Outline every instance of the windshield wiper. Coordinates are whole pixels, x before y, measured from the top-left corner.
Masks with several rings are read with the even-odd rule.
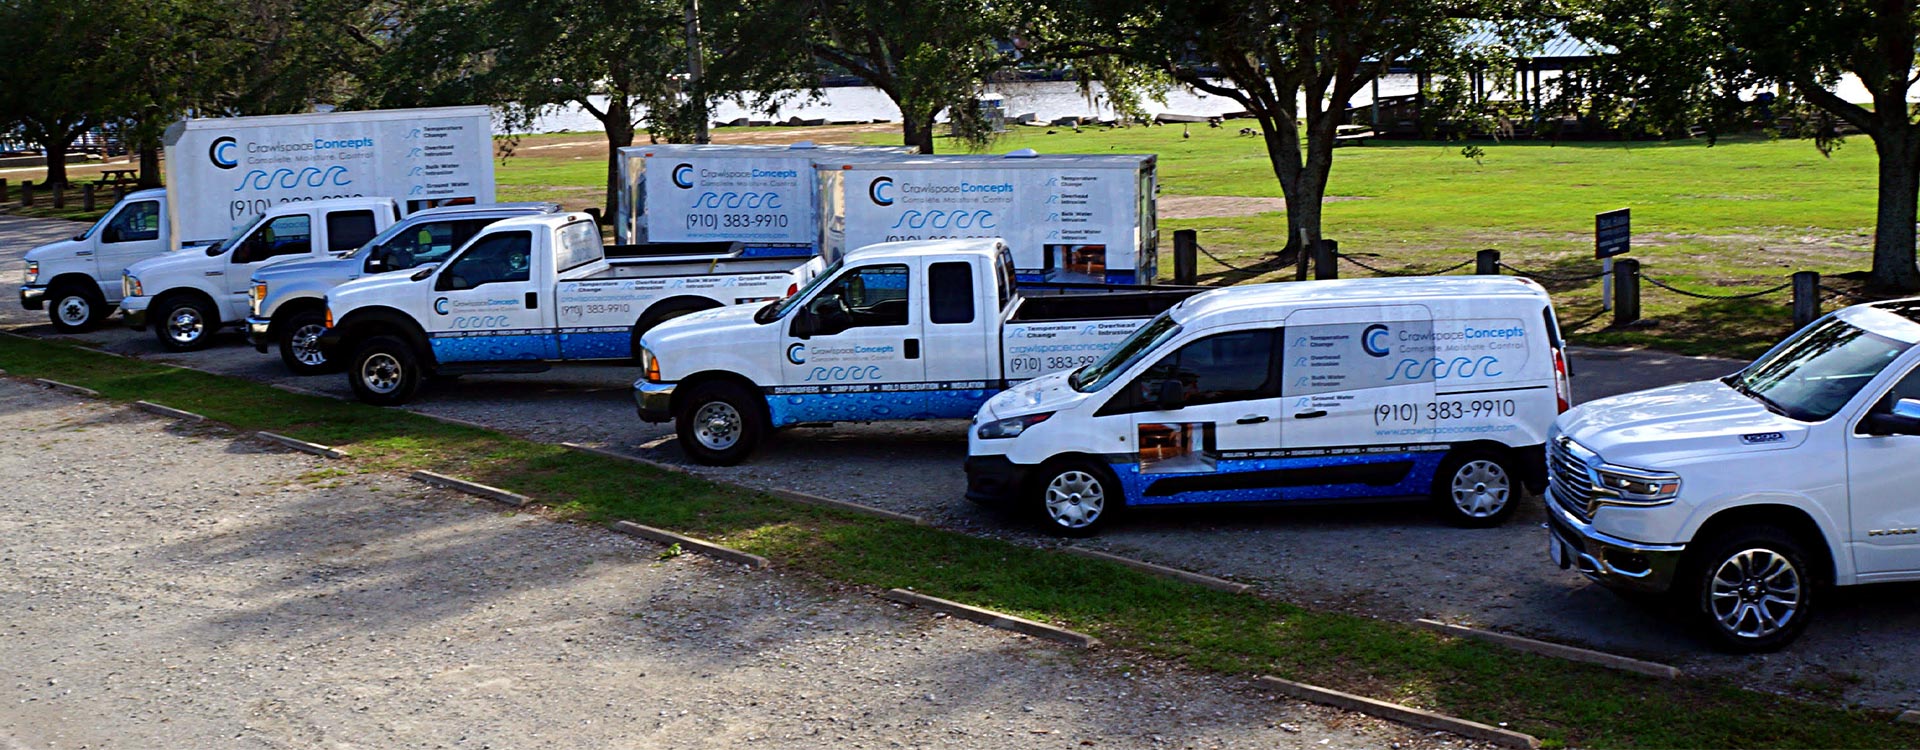
[[[1771,412],[1782,416],[1793,417],[1778,403],[1738,380],[1737,374],[1728,376],[1722,381],[1738,392],[1759,402]]]

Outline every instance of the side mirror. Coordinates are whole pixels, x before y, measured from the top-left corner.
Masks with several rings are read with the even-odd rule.
[[[1899,399],[1889,411],[1870,414],[1865,423],[1873,435],[1920,435],[1920,400],[1912,399]]]
[[[216,243],[207,247],[206,254],[209,257],[216,257],[222,254],[226,249],[220,244]]]
[[[1177,410],[1184,406],[1186,399],[1185,385],[1176,379],[1169,379],[1161,382],[1157,396],[1157,405],[1160,410]]]

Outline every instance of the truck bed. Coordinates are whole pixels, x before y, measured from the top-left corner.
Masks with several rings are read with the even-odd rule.
[[[619,279],[789,273],[810,261],[810,258],[744,258],[730,255],[721,257],[705,258],[681,256],[659,258],[629,257],[608,260],[606,267],[598,269],[583,269],[579,275],[566,274],[562,281],[579,281]]]
[[[1067,294],[1043,296],[1022,296],[1009,319],[1008,323],[1035,323],[1106,319],[1145,318],[1157,315],[1205,289],[1175,289],[1105,294]]]

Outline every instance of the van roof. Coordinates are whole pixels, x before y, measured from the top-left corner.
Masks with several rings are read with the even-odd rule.
[[[1511,276],[1476,275],[1470,276],[1377,278],[1268,283],[1218,289],[1191,297],[1174,308],[1173,315],[1182,322],[1198,318],[1254,308],[1297,307],[1310,305],[1371,304],[1452,298],[1480,299],[1495,298],[1531,298],[1547,303],[1546,291],[1530,279]]]
[[[968,155],[918,156],[863,162],[855,158],[839,161],[828,158],[817,159],[819,169],[826,170],[861,169],[977,169],[981,170],[1087,168],[1135,169],[1156,163],[1156,156],[1152,154],[977,154]]]

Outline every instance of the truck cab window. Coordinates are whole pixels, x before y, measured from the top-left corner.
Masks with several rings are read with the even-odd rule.
[[[108,243],[158,240],[159,235],[159,201],[140,201],[128,205],[115,215],[102,236],[102,241]]]
[[[896,326],[909,324],[908,310],[909,270],[903,263],[856,268],[843,274],[828,285],[809,303],[809,312],[821,323],[820,334],[827,335],[857,327]]]
[[[379,245],[375,256],[383,259],[385,270],[404,270],[427,264],[442,262],[457,248],[464,244],[492,221],[485,219],[427,222],[400,231]]]
[[[963,262],[942,262],[932,264],[929,268],[930,306],[929,321],[936,324],[971,324],[975,319],[972,266]]]
[[[277,217],[264,223],[235,251],[233,263],[251,263],[275,257],[311,253],[312,242],[310,217],[304,214]]]
[[[374,213],[370,210],[331,211],[326,217],[327,229],[327,244],[329,252],[347,252],[356,249],[377,234]]]
[[[531,232],[499,232],[479,240],[457,257],[441,275],[437,285],[438,290],[470,289],[489,283],[530,281]]]
[[[1133,403],[1149,409],[1157,400],[1164,381],[1172,380],[1181,383],[1188,406],[1267,398],[1278,394],[1273,331],[1262,329],[1218,334],[1193,341],[1161,359],[1135,379],[1127,394]]]

